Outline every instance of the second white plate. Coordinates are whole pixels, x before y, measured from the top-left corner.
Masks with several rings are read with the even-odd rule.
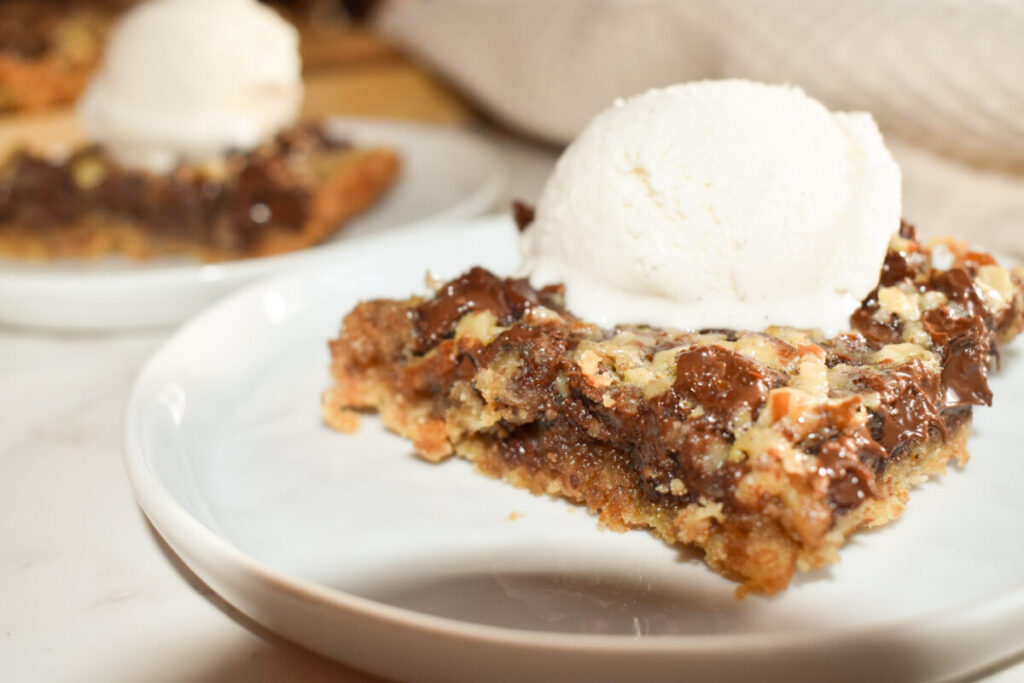
[[[327,261],[354,241],[399,226],[478,215],[492,207],[504,190],[507,175],[498,151],[474,135],[460,130],[418,124],[337,118],[328,123],[337,135],[360,144],[393,146],[403,158],[402,175],[388,195],[322,245],[279,256],[205,265],[182,259],[157,259],[143,264],[112,258],[92,263],[59,262],[29,265],[0,259],[0,322],[47,328],[96,329],[151,327],[178,323],[226,293],[250,281],[290,267]]]
[[[190,322],[150,361],[135,386],[125,415],[125,457],[140,502],[153,524],[192,569],[230,602],[262,624],[316,651],[390,678],[405,680],[741,680],[935,680],[964,674],[1024,649],[1024,506],[1018,417],[1024,409],[1024,356],[1019,343],[1002,350],[1003,369],[993,379],[996,407],[978,410],[970,465],[916,489],[903,519],[878,531],[858,533],[844,548],[840,565],[798,578],[782,596],[735,600],[731,583],[643,532],[602,532],[587,511],[479,476],[462,460],[431,465],[414,458],[407,442],[384,431],[371,415],[356,435],[339,434],[321,425],[317,397],[329,383],[326,341],[336,334],[342,316],[360,299],[420,293],[425,269],[450,277],[477,263],[508,274],[517,262],[514,231],[508,218],[398,232],[352,246],[333,266],[289,275],[239,293]]]

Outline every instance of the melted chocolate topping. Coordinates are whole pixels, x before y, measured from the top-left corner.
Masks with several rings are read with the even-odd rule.
[[[885,258],[880,278],[880,285],[884,287],[892,286],[904,280],[913,279],[919,274],[922,257],[918,256],[913,257],[903,252],[888,251]]]
[[[949,405],[991,405],[992,395],[987,383],[987,378],[991,345],[991,336],[981,316],[954,317],[947,306],[925,312],[922,318],[922,323],[935,342],[943,351],[942,382],[955,393],[957,399]]]
[[[856,428],[856,421],[859,414],[860,400],[853,396],[846,400],[824,406],[820,413],[821,422],[817,429],[797,444],[798,448],[818,458],[817,473],[827,481],[829,499],[836,508],[849,508],[877,494],[874,484],[874,472],[884,466],[886,454],[880,445],[862,428]]]
[[[702,346],[685,350],[679,353],[676,359],[676,378],[672,391],[680,398],[691,400],[703,406],[708,415],[714,419],[726,423],[736,414],[748,408],[754,416],[765,401],[767,393],[773,384],[763,366],[735,352],[716,346]]]
[[[817,452],[819,473],[827,477],[829,490],[828,494],[833,506],[839,509],[849,509],[878,494],[874,482],[874,473],[870,463],[880,461],[885,457],[879,444],[869,437],[858,432],[840,435],[824,443]]]
[[[69,167],[21,152],[13,157],[14,171],[6,182],[0,183],[5,187],[0,204],[0,218],[10,219],[20,212],[22,220],[31,225],[35,225],[72,220],[78,216],[81,210],[82,198],[76,193]]]
[[[494,313],[500,325],[506,325],[523,316],[531,306],[540,303],[539,295],[526,280],[502,280],[483,268],[475,267],[464,275],[444,285],[434,298],[421,305],[417,311],[417,327],[420,337],[417,352],[425,351],[443,338],[453,333],[455,323],[467,313],[486,310]]]
[[[533,326],[524,324],[509,328],[500,334],[492,343],[488,345],[480,356],[479,364],[486,367],[502,356],[515,355],[518,370],[512,380],[514,388],[513,395],[520,407],[536,412],[549,405],[555,398],[549,391],[570,347],[567,342],[564,329],[553,326]]]
[[[958,267],[943,271],[934,271],[929,278],[929,284],[935,289],[945,294],[950,301],[958,303],[962,305],[970,316],[980,315],[987,324],[991,322],[991,314],[985,304],[982,296],[975,285],[971,274],[966,268]]]
[[[580,448],[614,460],[636,475],[639,485],[652,500],[685,503],[707,497],[735,510],[743,508],[735,493],[745,469],[738,463],[709,461],[708,454],[726,452],[732,445],[734,417],[747,412],[755,421],[773,388],[786,383],[783,375],[734,351],[713,344],[686,347],[675,356],[675,381],[667,391],[647,399],[640,388],[624,383],[597,387],[573,361],[572,351],[578,341],[567,324],[529,324],[522,319],[532,305],[542,305],[558,310],[569,324],[574,320],[561,306],[562,288],[532,289],[526,280],[503,280],[478,267],[445,285],[434,298],[417,305],[409,317],[414,330],[413,350],[424,357],[408,379],[422,392],[444,398],[457,381],[472,387],[476,371],[483,367],[513,368],[504,396],[513,417],[503,419],[500,445],[506,458],[539,469],[563,458],[579,458]],[[830,369],[844,363],[858,389],[879,394],[866,426],[861,421],[861,397],[855,396],[819,407],[813,432],[795,445],[813,458],[833,509],[849,509],[876,495],[875,479],[892,461],[932,438],[943,438],[970,415],[970,407],[992,401],[985,377],[992,348],[991,315],[966,268],[929,273],[926,257],[911,249],[906,253],[889,253],[882,276],[883,287],[907,280],[942,292],[968,315],[959,317],[949,305],[925,312],[920,321],[943,357],[941,373],[914,358],[896,365],[876,365],[872,353],[883,345],[902,342],[903,324],[895,315],[886,323],[873,319],[879,307],[874,292],[850,318],[859,334],[849,333],[821,342]],[[453,340],[457,320],[471,311],[491,310],[505,330],[488,345]],[[772,337],[781,364],[795,362],[797,350]],[[741,335],[731,330],[704,330],[702,334],[721,334],[723,340],[735,341]],[[533,216],[516,207],[518,225],[528,225]],[[647,356],[679,344],[667,339],[663,348],[646,347]],[[904,223],[900,235],[912,240],[914,228]]]
[[[939,373],[929,371],[920,360],[913,359],[893,368],[888,379],[868,371],[859,376],[858,381],[863,387],[878,392],[880,407],[872,411],[871,428],[873,438],[886,450],[889,458],[895,457],[910,448],[927,440],[931,432],[935,431],[944,438],[947,434],[947,429],[941,415],[944,404],[943,388]]]
[[[901,409],[899,401],[891,402],[874,418],[876,435],[890,453],[898,453],[926,438],[930,428],[946,425],[936,416],[951,417],[950,409],[957,406],[990,405],[992,397],[987,381],[990,359],[994,352],[994,334],[1005,320],[996,321],[974,282],[971,269],[995,262],[989,255],[971,252],[964,258],[965,266],[927,272],[927,277],[920,279],[927,268],[925,255],[915,251],[906,253],[890,251],[887,255],[881,278],[881,286],[891,286],[906,280],[915,281],[924,290],[935,290],[944,294],[960,315],[947,305],[923,312],[921,323],[942,356],[942,370],[935,381],[929,378],[930,373],[921,368],[903,373],[898,394],[905,397],[906,405]],[[903,341],[902,323],[895,315],[888,322],[879,322],[875,317],[878,307],[877,292],[873,292],[851,317],[851,325],[875,348]],[[914,230],[904,223],[900,235],[913,240]],[[1013,320],[1013,306],[1005,317]]]
[[[890,316],[889,322],[880,322],[875,317],[878,307],[877,301],[869,298],[868,302],[863,305],[852,314],[850,320],[852,327],[863,335],[866,340],[876,348],[888,344],[897,343],[902,340],[902,324],[896,316]]]
[[[942,382],[956,394],[958,400],[950,405],[992,405],[992,393],[987,383],[989,352],[987,344],[967,335],[954,338],[945,348],[943,361]]]

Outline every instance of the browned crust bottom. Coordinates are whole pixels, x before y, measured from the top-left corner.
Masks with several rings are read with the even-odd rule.
[[[309,218],[299,231],[270,228],[245,250],[228,250],[171,238],[150,230],[144,225],[103,214],[92,215],[56,230],[42,232],[26,226],[7,225],[0,233],[0,255],[13,259],[31,261],[49,261],[61,259],[92,260],[119,253],[133,260],[144,260],[159,256],[186,255],[207,262],[266,256],[292,251],[320,243],[343,227],[346,221],[366,210],[394,184],[401,170],[401,162],[396,152],[387,148],[351,148],[342,154],[334,167],[315,188]]]
[[[710,566],[728,578],[742,582],[736,593],[741,597],[749,592],[771,594],[786,588],[797,570],[808,572],[839,561],[839,549],[850,534],[859,529],[879,526],[897,519],[905,509],[911,488],[944,471],[951,460],[965,465],[969,456],[965,445],[971,429],[969,419],[951,430],[947,440],[933,439],[891,464],[876,481],[878,496],[838,516],[832,529],[815,546],[796,541],[779,521],[764,517],[753,525],[747,520],[733,520],[713,501],[680,509],[670,509],[644,496],[628,473],[610,464],[570,471],[525,466],[504,460],[496,440],[476,433],[454,443],[454,454],[472,462],[479,472],[529,490],[532,494],[557,496],[582,505],[598,516],[601,525],[612,530],[648,529],[666,542],[699,549]],[[370,382],[352,383],[351,379],[326,391],[322,403],[324,421],[331,427],[349,433],[359,428],[359,415],[343,406],[376,404],[383,425],[412,441],[419,456],[435,462],[445,459],[439,446],[450,438],[444,421],[427,419],[425,413],[394,400],[380,400],[387,389]]]

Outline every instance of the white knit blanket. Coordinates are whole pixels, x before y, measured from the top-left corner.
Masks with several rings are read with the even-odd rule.
[[[740,77],[798,84],[833,109],[872,111],[905,169],[906,215],[928,233],[951,232],[1024,255],[1024,53],[1024,0],[404,0],[389,5],[380,22],[383,29],[450,79],[499,119],[533,136],[561,144],[572,138],[592,115],[616,97],[675,82],[704,78]],[[941,154],[934,158],[917,147]]]

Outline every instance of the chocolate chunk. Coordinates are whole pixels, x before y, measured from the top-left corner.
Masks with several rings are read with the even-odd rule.
[[[676,359],[676,379],[672,389],[678,397],[691,400],[702,406],[708,414],[726,423],[741,410],[748,409],[755,415],[765,400],[772,383],[764,367],[757,363],[735,352],[716,346],[701,346],[685,350],[679,353]]]
[[[992,391],[988,387],[988,369],[989,347],[985,340],[969,335],[956,337],[946,345],[942,358],[942,382],[956,394],[957,400],[949,404],[992,405]]]
[[[513,216],[517,227],[520,232],[526,229],[533,221],[535,217],[535,212],[533,207],[526,203],[515,199],[512,203]]]
[[[932,338],[934,344],[939,347],[945,347],[952,339],[966,335],[984,337],[989,336],[983,321],[979,316],[969,316],[957,317],[953,315],[948,306],[941,307],[927,311],[922,315],[921,321],[926,331]]]
[[[850,318],[851,326],[860,333],[871,344],[877,347],[902,341],[902,323],[895,315],[890,315],[887,322],[878,321],[875,316],[878,310],[878,305],[875,299],[869,298],[867,302],[855,311]]]
[[[11,201],[15,207],[24,207],[21,217],[28,225],[44,227],[51,223],[72,220],[80,214],[81,206],[69,170],[65,165],[53,162],[22,152],[15,158],[14,175],[11,187]]]
[[[933,430],[945,438],[947,431],[941,413],[944,403],[944,390],[939,372],[928,370],[920,360],[914,359],[890,369],[888,378],[872,373],[863,373],[855,380],[863,386],[878,393],[880,405],[873,413],[871,424],[873,438],[881,444],[891,459],[927,440]]]
[[[564,328],[536,326],[521,324],[504,331],[488,345],[481,355],[480,364],[487,367],[501,357],[514,356],[517,370],[511,380],[511,393],[522,406],[528,406],[535,411],[545,404],[551,387],[568,349]]]
[[[922,316],[922,323],[936,345],[943,350],[942,383],[952,390],[958,399],[950,405],[966,404],[973,405],[991,405],[992,395],[987,383],[987,376],[992,343],[992,335],[979,315],[954,317],[947,305],[927,312]]]
[[[882,469],[887,453],[858,422],[862,402],[856,397],[851,397],[846,400],[830,403],[818,409],[816,416],[809,418],[819,423],[816,430],[794,445],[799,449],[817,458],[817,474],[827,481],[829,501],[839,510],[852,507],[877,494],[874,484],[874,473]]]
[[[902,252],[890,251],[886,254],[880,278],[880,284],[885,287],[892,286],[904,280],[912,279],[917,275],[918,271],[916,264],[912,264],[907,254]]]
[[[228,199],[230,214],[234,223],[245,236],[254,233],[267,224],[297,231],[306,221],[310,211],[310,192],[307,188],[288,183],[285,179],[287,175],[280,158],[264,159],[254,158],[245,167],[238,176],[234,190]]]
[[[463,352],[453,340],[444,340],[419,362],[408,366],[405,382],[410,392],[420,397],[429,397],[436,400],[435,406],[439,409],[443,409],[443,400],[447,398],[453,385],[460,381],[470,381],[476,370],[476,365],[470,355]]]
[[[980,315],[987,324],[991,321],[992,316],[975,284],[970,272],[966,268],[958,267],[943,271],[934,271],[929,278],[929,286],[945,294],[950,301],[958,303],[963,306],[969,315]]]
[[[944,352],[942,378],[944,384],[956,394],[958,401],[953,404],[991,405],[992,393],[987,383],[989,356],[988,345],[976,338],[966,335],[953,339],[946,347]]]
[[[877,492],[872,464],[882,461],[885,456],[877,442],[863,434],[856,432],[843,434],[823,444],[817,452],[819,474],[828,478],[828,498],[836,509],[846,509],[856,506],[868,499],[877,496]]]
[[[434,298],[421,305],[417,312],[417,327],[421,337],[416,349],[421,352],[431,347],[441,339],[454,332],[455,323],[467,313],[486,310],[494,313],[500,325],[506,325],[520,317],[533,305],[539,303],[538,295],[525,280],[501,280],[483,268],[475,267],[464,275],[444,285]]]
[[[147,198],[147,191],[150,185],[142,174],[126,172],[119,169],[108,168],[103,178],[94,191],[95,200],[99,206],[105,207],[113,213],[135,221],[147,220],[150,209],[150,203]]]

